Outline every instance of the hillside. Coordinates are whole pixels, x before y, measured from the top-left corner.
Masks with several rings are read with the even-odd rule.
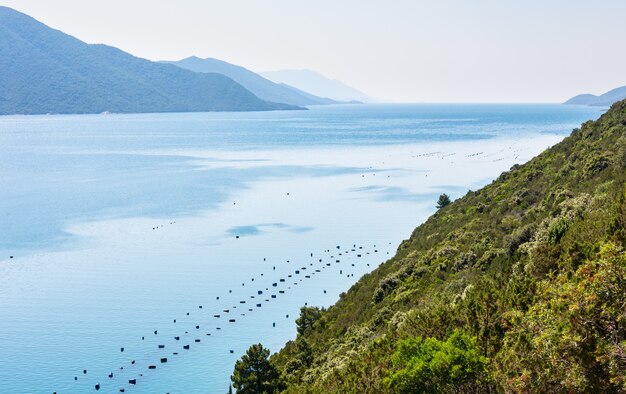
[[[243,67],[231,64],[218,59],[210,58],[203,59],[194,56],[177,61],[167,62],[161,62],[172,64],[191,71],[205,73],[218,73],[226,76],[237,82],[260,98],[267,101],[285,103],[298,106],[318,105],[329,104],[336,104],[337,102],[333,100],[312,95],[286,85],[275,83]]]
[[[285,84],[303,91],[308,92],[317,96],[326,97],[336,100],[347,102],[373,102],[372,98],[354,88],[347,85],[340,81],[328,78],[317,72],[309,70],[281,70],[277,71],[262,72],[261,75],[270,80],[277,83]]]
[[[582,94],[574,97],[565,102],[564,104],[577,105],[603,106],[607,107],[618,101],[626,99],[626,85],[621,87],[617,88],[598,96],[591,94]]]
[[[0,114],[90,113],[113,112],[119,113],[146,112],[233,111],[295,109],[294,106],[263,101],[234,81],[220,74],[201,74],[181,69],[172,65],[161,64],[135,57],[118,49],[104,45],[90,45],[57,30],[52,29],[28,16],[6,7],[0,7]]]
[[[588,121],[558,144],[523,165],[517,165],[481,190],[472,191],[436,212],[400,245],[394,257],[360,280],[327,311],[305,306],[297,322],[299,336],[271,358],[287,385],[286,392],[374,393],[397,392],[489,393],[498,392],[611,393],[626,392],[626,171],[626,101],[617,103],[597,121]]]

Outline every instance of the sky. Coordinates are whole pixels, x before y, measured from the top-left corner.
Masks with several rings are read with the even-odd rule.
[[[105,0],[0,0],[0,4],[16,9],[88,43],[105,43],[150,60],[177,60],[188,56],[213,57],[243,66],[257,72],[285,69],[311,69],[352,86],[379,100],[398,102],[561,102],[579,93],[601,94],[615,87],[626,85],[626,53],[624,49],[626,1],[620,0],[315,0]]]

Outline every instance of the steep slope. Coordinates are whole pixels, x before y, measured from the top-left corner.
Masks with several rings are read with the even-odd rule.
[[[262,72],[261,75],[268,79],[277,83],[283,83],[296,88],[315,95],[341,101],[350,102],[372,102],[373,100],[365,94],[337,80],[330,79],[319,73],[309,70],[281,70],[279,71]]]
[[[28,16],[6,7],[0,7],[0,114],[87,113],[116,112],[229,111],[295,109],[290,105],[265,102],[227,77],[216,74],[198,74],[170,65],[160,64],[135,57],[115,48],[103,45],[89,45],[57,30],[52,29]]]
[[[582,94],[574,97],[565,102],[564,104],[577,105],[604,106],[609,106],[616,102],[621,100],[626,99],[626,85],[612,90],[603,94],[599,96],[591,94]]]
[[[282,370],[289,392],[383,393],[388,392],[557,392],[626,392],[626,146],[626,101],[618,102],[597,121],[588,121],[561,142],[524,165],[516,165],[488,186],[464,196],[440,210],[419,227],[399,247],[395,256],[361,279],[329,309],[303,308],[297,324],[301,334],[271,359]]]
[[[169,61],[161,62],[172,64],[187,70],[203,73],[216,73],[224,75],[232,79],[246,88],[260,98],[268,101],[285,103],[300,106],[330,104],[338,103],[333,100],[315,96],[298,90],[285,85],[275,83],[245,68],[222,61],[218,59],[210,58],[203,59],[193,56],[188,58],[177,61],[167,62]]]

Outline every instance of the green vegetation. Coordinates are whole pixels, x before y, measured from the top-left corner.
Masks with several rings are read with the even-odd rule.
[[[231,377],[232,385],[239,393],[258,394],[279,392],[283,387],[280,378],[280,374],[273,365],[269,362],[268,357],[271,352],[260,344],[255,344],[250,347],[242,358],[236,362],[233,374]]]
[[[626,102],[617,103],[597,121],[586,122],[570,136],[526,164],[517,165],[486,187],[442,207],[399,246],[396,255],[371,273],[364,276],[329,309],[303,308],[298,323],[298,336],[270,359],[283,375],[288,393],[371,393],[404,392],[485,393],[510,392],[523,393],[626,392],[626,157]]]

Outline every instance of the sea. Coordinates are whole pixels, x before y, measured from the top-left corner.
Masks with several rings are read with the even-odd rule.
[[[607,108],[542,104],[365,104],[310,107],[307,111],[16,116],[0,116],[0,393],[206,393],[227,393],[234,364],[252,344],[260,343],[274,352],[296,337],[296,320],[302,306],[327,308],[363,276],[393,256],[400,242],[435,211],[438,196],[444,192],[454,200],[487,184],[516,163],[523,163],[564,138],[584,121],[598,118]]]

